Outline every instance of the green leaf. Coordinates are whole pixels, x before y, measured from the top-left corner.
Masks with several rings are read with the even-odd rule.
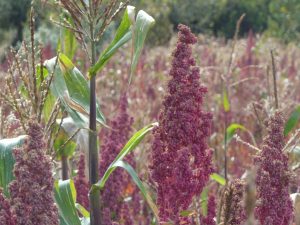
[[[0,140],[0,187],[4,188],[3,189],[3,192],[5,196],[9,197],[9,195],[8,186],[11,181],[14,180],[13,170],[15,161],[12,154],[12,150],[17,147],[20,147],[23,143],[26,137],[26,135],[22,135],[15,138],[8,139],[4,139]]]
[[[90,225],[90,218],[87,218],[83,217],[85,218],[81,218],[81,225]]]
[[[68,88],[65,80],[61,70],[65,70],[69,70],[73,69],[78,71],[70,60],[65,56],[61,54],[63,64],[62,69],[57,66],[54,73],[54,77],[50,87],[52,93],[55,97],[60,99],[63,107],[67,111],[69,115],[73,120],[78,128],[88,128],[88,121],[86,109],[80,105],[76,103],[76,100],[72,100],[70,96]],[[44,64],[49,72],[53,72],[56,59],[56,57],[49,60],[46,60]],[[97,121],[100,122],[104,119],[102,115],[98,106],[97,107]],[[89,93],[89,87],[87,82],[84,78],[82,79],[79,78],[82,82],[85,81],[84,88],[88,88]],[[76,75],[76,77],[84,76],[81,73]],[[71,91],[75,91],[71,87]],[[73,86],[70,83],[68,86]]]
[[[228,128],[227,126],[226,133],[226,144],[225,142],[226,146],[231,140],[238,129],[240,129],[246,131],[248,130],[243,126],[243,125],[235,123],[231,124]]]
[[[226,183],[226,182],[225,178],[220,175],[216,173],[212,173],[210,176],[211,179],[215,181],[224,186]]]
[[[75,123],[78,128],[87,128],[88,126],[88,120],[85,116],[69,106],[67,98],[69,98],[67,87],[62,74],[61,70],[57,67],[56,68],[54,74],[53,80],[50,87],[51,91],[51,92],[55,97],[60,99],[63,107],[68,113]],[[45,61],[44,64],[50,73],[52,73],[53,72],[56,59],[56,57],[53,58]]]
[[[54,142],[53,146],[56,152],[56,156],[58,160],[61,160],[63,158],[68,158],[72,157],[75,151],[77,146],[75,142],[71,140],[66,144],[65,144],[69,137],[63,128],[61,129],[60,129],[58,134]]]
[[[96,75],[97,72],[102,70],[105,65],[110,59],[117,51],[118,49],[131,39],[132,35],[132,31],[131,33],[130,27],[132,24],[132,22],[130,18],[134,18],[135,14],[135,7],[131,6],[127,6],[127,8],[124,14],[121,22],[116,32],[116,34],[113,40],[100,56],[98,60],[95,65],[91,68],[89,72],[89,76],[94,75]]]
[[[50,92],[49,92],[45,101],[45,103],[43,109],[43,113],[45,121],[48,121],[51,115],[51,113],[53,109],[54,103],[55,105],[56,97]]]
[[[77,210],[75,206],[76,198],[76,192],[74,184],[75,183],[71,180],[58,180],[60,181],[55,181],[54,188],[54,192],[55,200],[57,204],[61,221],[61,224],[70,225],[81,225],[81,222],[77,212]]]
[[[63,33],[61,39],[59,43],[58,49],[66,55],[67,55],[68,58],[73,59],[74,56],[77,49],[77,43],[76,38],[74,32],[70,31],[71,30],[64,28],[60,28],[63,29]],[[72,19],[69,18],[67,19],[69,23],[73,24],[73,23]]]
[[[102,190],[104,187],[106,182],[110,176],[117,167],[121,167],[125,169],[131,176],[134,181],[141,191],[149,205],[156,217],[158,215],[157,213],[157,209],[142,183],[139,179],[133,168],[129,165],[122,161],[126,155],[130,153],[142,140],[148,132],[149,133],[155,126],[159,125],[156,123],[152,123],[135,133],[123,148],[112,163],[110,165],[107,169],[100,181],[93,185],[91,191],[92,193],[98,189]]]
[[[158,216],[158,211],[157,206],[156,206],[148,192],[142,182],[139,178],[134,169],[127,163],[121,160],[120,160],[113,164],[113,166],[109,168],[113,170],[114,170],[118,167],[120,167],[126,170],[130,175],[135,184],[137,185],[143,196],[147,202],[149,206],[154,214],[156,218],[160,218]]]
[[[284,135],[287,136],[297,125],[299,121],[300,117],[300,106],[298,106],[292,113],[287,121],[285,125],[284,131]]]
[[[79,70],[75,67],[71,61],[67,56],[63,54],[59,54],[59,64],[61,69],[63,73],[64,79],[67,87],[70,100],[68,103],[70,107],[80,112],[80,113],[88,115],[90,110],[90,89],[87,81]],[[104,116],[100,110],[100,107],[97,103],[97,109],[96,113],[97,121],[103,125],[105,124],[105,120]]]
[[[138,62],[140,56],[142,51],[147,34],[151,27],[154,25],[155,21],[153,17],[152,17],[144,11],[140,10],[137,15],[135,24],[134,25],[132,29],[133,29],[133,51],[130,74],[129,83],[131,82],[132,77],[135,72]]]
[[[224,89],[223,94],[223,104],[224,110],[225,112],[229,112],[230,110],[230,103],[228,98],[228,94],[226,90],[227,89]]]
[[[120,152],[115,159],[110,165],[104,174],[100,181],[97,182],[97,184],[93,185],[94,188],[103,189],[104,186],[109,177],[116,168],[114,165],[115,164],[122,160],[128,154],[140,143],[147,133],[149,133],[154,127],[158,125],[157,123],[153,123],[143,128],[134,134],[126,144]]]
[[[208,189],[209,188],[205,187],[202,192],[200,198],[201,196],[201,207],[202,215],[205,216],[207,215],[208,205]]]
[[[89,218],[90,216],[90,214],[81,204],[77,203],[75,205],[77,209],[82,215],[83,216],[85,217],[83,218]]]

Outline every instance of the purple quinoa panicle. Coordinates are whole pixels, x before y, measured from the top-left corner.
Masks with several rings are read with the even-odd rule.
[[[210,134],[212,115],[203,110],[203,99],[208,90],[199,81],[199,68],[195,67],[195,61],[192,55],[192,50],[191,45],[196,43],[196,37],[186,25],[178,25],[179,30],[177,46],[173,54],[172,66],[169,75],[172,77],[168,84],[168,92],[163,102],[163,108],[159,118],[159,127],[154,130],[154,140],[152,146],[150,170],[151,178],[155,183],[157,191],[157,203],[159,207],[159,215],[161,221],[178,221],[180,211],[188,209],[192,201],[193,197],[200,194],[209,179],[209,175],[213,172],[212,159],[212,150],[208,147],[207,140]]]
[[[99,170],[100,178],[103,176],[106,170],[127,142],[129,140],[130,134],[132,130],[133,118],[128,115],[127,110],[128,104],[127,97],[124,93],[121,97],[120,102],[118,115],[112,120],[110,124],[111,128],[108,132],[104,134],[103,140],[100,149],[100,166]],[[101,199],[103,207],[103,213],[110,211],[111,216],[113,221],[117,222],[121,219],[122,215],[122,211],[121,210],[124,206],[124,198],[129,197],[126,192],[126,190],[130,184],[131,180],[127,173],[123,170],[117,168],[110,177],[107,182],[104,189],[101,193]],[[134,158],[132,152],[124,159],[135,169],[135,163]],[[126,204],[131,204],[133,208],[140,207],[139,199],[134,197],[132,202]],[[133,198],[137,189],[131,193]],[[139,209],[133,209],[134,212],[139,212]],[[135,187],[132,183],[131,186]]]
[[[2,190],[0,187],[0,225],[15,225],[15,223],[13,217],[11,213],[10,205],[9,201],[5,198],[2,192]]]
[[[223,197],[223,203],[221,215],[221,220],[223,224],[230,225],[239,225],[244,224],[246,218],[244,206],[244,201],[245,185],[244,181],[243,181],[239,179],[236,179],[231,182],[228,185],[225,190]]]
[[[29,122],[28,137],[22,147],[14,150],[13,154],[16,162],[14,168],[14,175],[16,179],[10,184],[11,204],[11,210],[17,225],[59,225],[58,211],[54,202],[53,191],[54,180],[52,176],[52,166],[50,158],[46,154],[45,142],[44,142],[42,129],[39,124],[33,122]]]
[[[213,195],[209,195],[207,209],[207,215],[205,216],[200,216],[201,225],[216,225],[215,216],[216,218],[216,200],[214,196]]]
[[[78,163],[78,172],[75,178],[74,179],[74,183],[76,188],[77,194],[77,202],[79,203],[87,209],[89,209],[89,201],[88,196],[89,188],[89,184],[85,175],[85,158],[84,153],[81,153],[80,156]]]
[[[257,205],[255,209],[255,215],[262,225],[286,225],[290,223],[293,217],[293,209],[292,202],[289,195],[289,188],[291,173],[288,167],[288,156],[283,152],[284,142],[283,129],[284,131],[284,120],[282,114],[278,111],[270,117],[267,123],[267,131],[268,133],[263,143],[262,151],[258,153],[255,159],[255,164],[257,167],[256,185],[257,189]]]

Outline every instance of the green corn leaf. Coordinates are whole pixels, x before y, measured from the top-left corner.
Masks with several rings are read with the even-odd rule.
[[[124,157],[128,154],[140,143],[147,133],[149,133],[154,127],[158,125],[157,123],[153,123],[143,128],[134,134],[126,144],[120,152],[115,159],[110,165],[104,174],[100,181],[96,182],[98,183],[92,186],[95,188],[102,189],[111,174],[111,173],[117,168],[113,165],[119,161],[123,160]]]
[[[211,179],[224,186],[226,183],[226,182],[225,178],[220,175],[216,173],[212,173],[210,176]]]
[[[75,67],[71,61],[67,56],[63,54],[59,54],[59,64],[61,69],[63,73],[64,79],[68,90],[69,96],[71,101],[68,102],[69,106],[74,109],[80,112],[80,113],[88,115],[90,110],[90,89],[87,81],[79,70]],[[100,110],[100,106],[97,104],[96,118],[98,122],[104,125],[105,121],[105,120],[104,116]]]
[[[96,75],[97,72],[102,70],[105,65],[109,60],[117,51],[118,49],[131,39],[132,35],[132,33],[130,29],[131,24],[132,26],[132,22],[131,18],[134,18],[135,14],[135,7],[131,6],[127,6],[127,9],[126,9],[121,22],[116,32],[116,34],[113,40],[100,56],[98,60],[95,65],[91,68],[89,72],[89,76],[94,75]]]
[[[227,126],[226,133],[226,144],[225,142],[226,146],[232,139],[237,130],[240,129],[244,131],[248,131],[247,130],[243,125],[235,123],[231,124],[228,128]]]
[[[55,181],[54,188],[54,192],[55,200],[57,204],[61,221],[60,224],[71,225],[81,225],[81,222],[79,217],[77,211],[75,204],[76,200],[76,191],[73,180],[57,180],[59,181]]]
[[[87,111],[84,107],[77,103],[79,101],[71,99],[68,88],[61,69],[57,66],[55,70],[53,80],[50,87],[52,95],[60,99],[63,107],[72,119],[78,128],[88,128],[88,124]],[[44,65],[50,73],[52,73],[55,65],[56,57],[45,61]],[[67,70],[71,68],[75,69],[75,68],[71,61],[66,58],[68,57],[63,57],[63,55],[59,55],[64,59],[60,61],[64,62],[63,63],[63,69]],[[99,108],[97,108],[97,121],[101,124],[104,119],[101,112]],[[83,88],[88,88],[88,92],[90,91],[86,80]],[[77,74],[76,77],[82,76],[82,74]],[[71,88],[74,92],[76,89]],[[79,78],[82,82],[84,80]],[[68,87],[72,86],[70,83]],[[84,102],[88,100],[83,99]]]
[[[91,192],[93,192],[100,189],[101,191],[104,187],[106,182],[109,178],[110,176],[117,167],[121,167],[125,169],[132,177],[134,181],[140,189],[148,203],[150,207],[157,216],[157,210],[155,205],[152,201],[150,197],[145,191],[146,190],[139,179],[134,170],[131,166],[127,164],[122,161],[126,155],[130,153],[142,140],[145,136],[148,133],[155,127],[159,124],[155,123],[152,123],[135,133],[123,148],[112,163],[110,165],[107,169],[102,178],[97,183],[92,186]]]
[[[285,125],[284,131],[284,135],[287,136],[297,125],[299,121],[300,117],[300,106],[298,106],[292,113],[287,121]]]
[[[53,109],[54,103],[55,105],[56,97],[50,92],[49,92],[46,98],[45,103],[43,109],[43,114],[45,121],[48,121],[51,115],[51,113]]]
[[[81,204],[77,203],[75,205],[77,209],[81,214],[84,218],[89,218],[90,216],[90,214]]]
[[[147,202],[149,206],[157,219],[158,217],[158,211],[157,207],[153,201],[151,197],[145,187],[143,183],[139,178],[137,174],[133,168],[127,163],[121,160],[119,160],[112,165],[114,166],[110,166],[110,171],[112,171],[116,169],[118,167],[120,167],[126,170],[130,175],[135,184],[137,185],[143,196]]]
[[[81,225],[90,225],[90,218],[89,217],[87,218],[83,217],[85,218],[81,218]]]
[[[133,27],[132,26],[133,32],[133,52],[131,66],[131,70],[130,74],[129,83],[131,82],[132,77],[135,72],[138,62],[140,56],[144,45],[147,34],[151,27],[154,25],[155,21],[153,17],[152,17],[144,11],[140,10],[137,15],[135,23]]]
[[[8,186],[11,181],[14,180],[13,169],[15,161],[12,154],[12,150],[17,147],[20,147],[23,143],[26,137],[26,135],[22,135],[15,138],[8,139],[4,139],[0,140],[0,187],[4,188],[3,189],[3,192],[5,196],[9,197],[9,195]]]
[[[57,66],[55,70],[53,80],[50,87],[51,92],[55,98],[59,98],[64,109],[70,116],[74,121],[74,122],[78,128],[87,128],[88,126],[88,119],[82,114],[69,106],[67,98],[69,98],[67,87],[61,71]],[[53,72],[56,59],[56,57],[53,58],[45,61],[44,64],[48,70],[48,71],[52,73]]]

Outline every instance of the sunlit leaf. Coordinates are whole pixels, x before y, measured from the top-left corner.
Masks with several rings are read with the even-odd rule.
[[[57,66],[55,71],[53,80],[50,87],[51,88],[51,92],[55,97],[60,99],[63,107],[72,118],[76,124],[78,128],[84,128],[88,127],[88,121],[86,117],[82,114],[71,108],[68,104],[66,98],[68,98],[69,97],[67,87],[62,74],[61,70]],[[55,60],[56,62],[56,57],[53,58],[45,61],[44,64],[47,68],[50,73],[54,70]]]
[[[287,121],[285,125],[284,131],[284,135],[287,136],[297,125],[299,121],[300,117],[300,106],[298,106],[292,113]]]
[[[237,130],[241,129],[242,130],[247,131],[247,130],[243,125],[235,123],[231,124],[228,128],[227,126],[226,133],[226,145],[230,142]]]
[[[225,178],[220,175],[216,173],[212,173],[210,176],[211,179],[215,181],[224,186],[226,183],[226,182]]]
[[[127,9],[126,9],[119,27],[118,28],[116,32],[116,34],[113,40],[100,56],[98,60],[95,65],[91,68],[89,72],[89,76],[93,74],[95,76],[97,72],[102,70],[102,69],[112,56],[115,54],[118,49],[131,39],[132,35],[132,33],[130,29],[130,27],[132,24],[131,18],[135,16],[135,7],[131,6],[127,6]]]
[[[104,174],[100,181],[96,182],[98,183],[94,185],[92,185],[96,188],[102,189],[104,186],[109,177],[116,168],[116,167],[113,165],[119,161],[123,160],[124,157],[128,154],[140,143],[147,133],[149,133],[156,125],[157,127],[157,123],[153,123],[143,128],[134,134],[126,144],[120,152],[115,159],[110,165]]]
[[[51,93],[57,98],[61,100],[62,105],[69,115],[73,120],[78,128],[89,128],[88,122],[88,118],[87,117],[89,110],[78,104],[78,100],[71,99],[67,85],[65,81],[62,71],[63,70],[70,70],[72,67],[75,71],[75,67],[73,64],[66,56],[60,55],[62,59],[63,63],[62,70],[57,66],[55,71],[53,80],[50,87],[51,89]],[[56,59],[56,57],[45,61],[44,65],[46,66],[49,72],[53,71]],[[97,112],[97,121],[101,123],[104,119],[98,107]],[[76,75],[76,77],[82,81],[85,80],[84,88],[88,87],[87,81],[83,78],[84,79],[78,78],[83,75],[81,73]],[[77,90],[72,88],[71,88],[71,92]],[[72,86],[70,83],[68,86]],[[87,96],[86,94],[85,92],[85,96]],[[89,93],[89,87],[88,90]],[[86,101],[88,100],[83,100]]]
[[[153,212],[157,217],[157,209],[155,205],[144,187],[142,183],[139,179],[136,173],[132,167],[128,164],[122,161],[126,155],[130,153],[142,140],[148,132],[149,133],[155,126],[159,125],[156,122],[145,127],[134,134],[120,152],[115,159],[110,165],[107,169],[100,181],[93,185],[92,188],[91,192],[95,191],[98,189],[102,190],[104,187],[106,182],[109,178],[110,176],[117,167],[121,167],[123,168],[129,173],[136,184],[140,189],[145,198]]]
[[[73,59],[77,49],[77,43],[75,35],[72,31],[66,28],[60,28],[63,30],[61,39],[60,40],[58,46],[58,50],[66,55],[68,58]],[[68,20],[67,18],[68,22],[69,23],[73,24],[73,22],[70,18]]]
[[[12,154],[12,150],[17,147],[21,146],[27,135],[23,135],[18,137],[9,139],[4,139],[0,140],[0,185],[3,189],[3,193],[8,197],[9,196],[8,185],[14,178],[13,173],[13,169],[15,161]]]
[[[63,54],[59,54],[59,64],[62,71],[67,88],[70,99],[69,106],[73,108],[81,113],[86,114],[88,115],[90,110],[90,89],[87,81],[79,70],[75,67],[71,61],[67,56]],[[97,121],[102,124],[104,124],[105,120],[104,116],[100,110],[100,107],[97,103],[97,109],[96,113]],[[71,105],[70,103],[71,101],[72,103]],[[73,106],[77,106],[77,108],[75,107]],[[79,110],[81,109],[82,111]]]
[[[83,216],[86,218],[89,218],[90,217],[90,213],[81,205],[78,203],[75,204],[75,205],[77,209],[81,214]]]
[[[135,23],[133,27],[132,26],[133,32],[133,53],[131,65],[131,71],[130,75],[129,82],[131,82],[132,77],[135,72],[139,59],[140,55],[141,55],[147,34],[151,27],[154,25],[155,21],[153,17],[152,17],[144,11],[140,10],[137,15]]]

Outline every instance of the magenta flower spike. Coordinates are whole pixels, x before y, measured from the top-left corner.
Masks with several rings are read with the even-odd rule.
[[[46,149],[41,126],[38,124],[33,122],[29,122],[28,137],[22,147],[14,150],[13,153],[15,159],[14,174],[16,180],[12,181],[9,187],[11,196],[11,208],[12,214],[15,219],[17,225],[59,225],[58,211],[54,201],[53,192],[54,180],[52,176],[52,164],[50,159],[46,154]]]
[[[132,193],[126,193],[127,187],[132,186],[134,187],[128,174],[124,170],[118,169],[109,177],[104,189],[101,193],[101,200],[103,207],[103,218],[105,218],[104,225],[110,225],[110,219],[114,222],[119,222],[124,216],[124,207],[127,208],[126,203],[131,205],[130,209],[133,211],[127,211],[127,219],[133,217],[135,216],[135,212],[139,212],[140,207],[138,195],[137,189],[133,189]],[[129,139],[130,132],[132,131],[133,118],[128,115],[127,110],[128,104],[126,95],[125,94],[121,96],[118,114],[116,118],[112,120],[110,124],[111,128],[104,136],[102,144],[100,148],[100,166],[99,170],[100,178],[103,176],[106,170],[127,142]],[[131,153],[124,159],[135,169],[135,162],[133,154]],[[127,197],[131,197],[131,201],[127,203],[123,200]],[[126,220],[126,224],[131,222],[134,225],[133,221]]]
[[[11,212],[9,200],[7,200],[4,196],[2,192],[2,190],[0,187],[0,225],[15,225],[14,219]]]
[[[284,131],[284,121],[281,113],[277,111],[269,120],[267,123],[267,130],[268,134],[264,140],[262,150],[255,159],[255,164],[257,167],[256,185],[257,189],[257,205],[255,209],[255,215],[256,217],[262,225],[289,225],[293,217],[293,208],[289,193],[289,188],[291,173],[288,167],[288,156],[283,152],[284,142],[283,129]]]
[[[186,210],[190,206],[193,197],[201,193],[209,178],[213,170],[212,161],[212,150],[208,147],[207,140],[210,134],[212,115],[203,110],[203,99],[208,89],[200,83],[199,68],[195,67],[195,61],[192,55],[191,45],[196,43],[196,37],[186,25],[178,25],[179,30],[177,46],[173,54],[172,66],[169,75],[172,77],[168,84],[168,92],[163,101],[163,108],[159,118],[159,127],[154,130],[154,140],[152,146],[150,171],[152,179],[156,185],[157,195],[157,203],[159,207],[159,217],[162,222],[175,221],[181,220],[179,215],[182,210]]]

